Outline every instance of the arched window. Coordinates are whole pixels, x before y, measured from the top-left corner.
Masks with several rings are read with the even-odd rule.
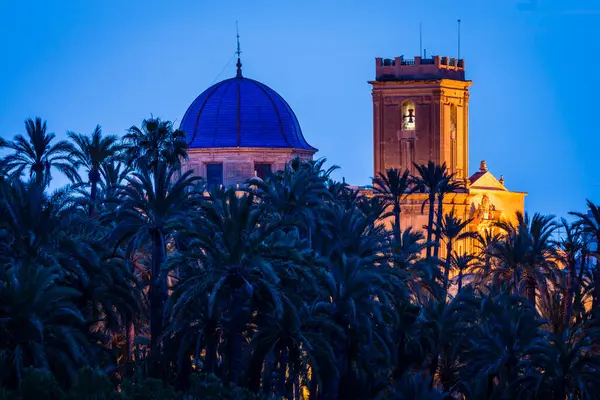
[[[403,103],[402,108],[402,130],[414,130],[416,127],[416,110],[415,103],[409,100]]]

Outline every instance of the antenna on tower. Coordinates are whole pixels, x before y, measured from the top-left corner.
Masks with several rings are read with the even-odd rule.
[[[419,26],[419,34],[420,46],[420,50],[419,55],[422,56],[423,56],[423,52],[422,37],[422,23],[420,23]]]
[[[461,32],[460,27],[461,29],[461,20],[459,19],[457,20],[458,26],[457,25],[458,35],[458,55],[457,59],[460,60],[460,47],[461,35],[460,37]]]
[[[240,44],[240,39],[239,32],[238,23],[236,20],[236,28],[237,48],[236,53],[238,57],[237,66],[237,77],[242,77],[242,72],[241,68],[242,66],[240,57],[241,53]]]

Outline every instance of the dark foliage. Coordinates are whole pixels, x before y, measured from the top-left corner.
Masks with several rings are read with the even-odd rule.
[[[552,216],[520,215],[476,233],[472,221],[441,210],[446,194],[463,188],[442,165],[416,165],[417,176],[393,169],[375,178],[373,192],[361,193],[331,179],[332,169],[324,169],[324,160],[305,162],[295,160],[265,180],[251,180],[241,189],[203,188],[202,179],[179,169],[187,156],[184,136],[168,122],[153,117],[130,129],[123,140],[101,133],[99,126],[90,136],[70,133],[70,141],[57,142],[41,119],[26,121],[26,134],[0,144],[12,151],[0,164],[0,399],[210,399],[523,399],[592,399],[600,397],[600,364],[598,307],[600,274],[595,244],[600,236],[600,211],[590,202],[591,214],[575,213],[576,223],[559,222],[566,234],[557,241],[552,236],[557,223]],[[408,193],[425,193],[428,221],[424,234],[400,222]],[[48,186],[53,170],[64,172],[74,185],[51,192]],[[471,255],[457,251],[465,241],[477,242],[480,250]]]

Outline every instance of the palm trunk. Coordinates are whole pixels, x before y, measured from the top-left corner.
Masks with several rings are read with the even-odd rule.
[[[206,347],[204,367],[204,373],[211,374],[215,373],[217,356],[217,352],[218,338],[216,328],[212,323],[208,328],[206,334]]]
[[[166,252],[163,234],[159,228],[152,233],[152,249],[151,280],[149,297],[150,301],[151,359],[156,368],[159,359],[161,343],[159,339],[162,332],[163,316],[164,312],[165,294],[163,289],[164,285],[161,270],[164,261]],[[153,374],[158,373],[157,369],[153,367]]]
[[[89,215],[92,219],[94,217],[95,211],[96,194],[97,190],[97,186],[96,184],[92,184],[90,195],[90,204]]]
[[[427,258],[431,258],[432,236],[433,232],[435,200],[435,193],[429,193],[429,205],[428,222],[427,237],[426,254]]]
[[[513,294],[516,295],[522,295],[519,290],[519,268],[514,268],[512,272],[512,278]]]
[[[457,295],[461,292],[462,288],[463,276],[463,270],[461,269],[460,268],[458,278],[458,282]]]
[[[279,363],[278,374],[279,379],[277,383],[277,394],[283,397],[285,396],[286,388],[286,380],[287,358],[287,349],[283,345],[280,351]]]
[[[44,182],[45,174],[44,175],[45,169],[44,163],[40,161],[40,162],[35,163],[31,168],[35,174],[35,183],[41,186]]]
[[[405,344],[406,338],[405,331],[402,329],[399,333],[399,338],[397,348],[397,359],[396,364],[393,370],[392,376],[395,380],[399,380],[403,376],[407,366],[405,358]]]
[[[587,261],[588,255],[586,250],[585,249],[582,251],[581,258],[581,263],[577,279],[577,290],[581,290],[581,283],[583,280],[583,276],[587,265]]]
[[[435,375],[438,369],[439,361],[439,351],[436,349],[433,353],[429,371],[431,379],[431,387],[433,387],[435,379]]]
[[[264,363],[264,367],[262,371],[262,387],[260,387],[260,381],[259,384],[259,389],[264,392],[269,393],[273,391],[273,374],[276,367],[277,361],[277,357],[272,353],[266,356]]]
[[[445,348],[442,353],[442,360],[440,368],[439,376],[439,380],[442,386],[444,392],[450,393],[453,385],[452,360],[451,361],[447,355],[448,353]]]
[[[316,376],[314,370],[311,370],[311,373],[309,385],[309,400],[319,400],[319,393],[318,395],[319,388],[318,381]]]
[[[574,260],[569,260],[567,284],[565,301],[563,315],[563,329],[566,329],[570,324],[572,313],[574,293],[575,268],[575,264]]]
[[[134,328],[134,324],[130,321],[127,319],[125,322],[126,339],[126,343],[125,350],[126,351],[125,358],[126,362],[131,360],[132,352],[132,348],[133,338],[135,334]]]
[[[442,221],[443,215],[443,200],[444,196],[443,193],[438,193],[437,219],[437,227],[435,230],[435,237],[434,258],[438,258],[439,254],[440,242],[440,229]]]
[[[395,239],[397,243],[400,243],[401,233],[401,228],[400,224],[401,224],[400,220],[401,216],[401,210],[399,202],[395,202],[394,207],[394,216],[395,222],[394,233]]]
[[[288,355],[288,371],[286,381],[286,389],[285,396],[291,400],[300,398],[296,395],[297,391],[299,394],[298,388],[300,380],[300,370],[301,372],[300,358],[301,356],[297,348],[295,348],[293,343],[291,343],[289,348]]]
[[[563,400],[568,398],[566,392],[566,388],[568,384],[568,378],[565,376],[563,376],[556,379],[553,392],[554,392],[553,400]]]
[[[356,381],[357,377],[352,368],[351,359],[346,355],[343,369],[344,373],[341,376],[337,391],[337,399],[347,399],[352,398],[353,393],[351,389]],[[348,349],[345,354],[349,353]]]
[[[592,306],[592,319],[596,321],[600,320],[600,265],[595,265],[593,271],[593,283]]]
[[[90,218],[93,218],[95,213],[95,209],[97,193],[97,186],[100,176],[98,170],[93,170],[89,172],[90,185],[91,183],[90,196],[90,201],[89,214]]]
[[[256,394],[261,390],[261,377],[264,371],[270,370],[268,366],[268,360],[266,360],[264,356],[253,355],[250,359],[246,371],[246,379],[247,385],[249,390]],[[263,386],[262,390],[267,393],[271,393],[271,390],[268,386],[267,388],[268,382],[265,378],[263,381]]]
[[[327,400],[332,399],[339,399],[338,395],[340,390],[341,383],[345,376],[345,349],[343,343],[342,345],[338,344],[334,352],[337,361],[336,363],[338,372],[332,379],[324,380],[323,385],[322,397]]]
[[[446,300],[449,289],[450,284],[449,283],[449,275],[451,267],[451,260],[452,244],[452,240],[448,239],[448,241],[446,247],[446,258],[445,262],[444,279],[444,301]]]
[[[518,382],[518,364],[517,357],[513,354],[511,354],[506,362],[506,377],[505,386],[508,390],[509,396],[510,399],[516,398],[515,393],[516,385],[514,384]]]
[[[294,380],[294,386],[293,399],[301,400],[301,391],[300,378],[298,375]]]
[[[580,299],[581,295],[581,283],[583,280],[583,275],[585,271],[587,264],[587,252],[585,248],[583,249],[581,256],[581,263],[577,278],[576,284],[576,288],[574,292],[574,293],[578,293],[578,300]],[[580,323],[583,317],[581,311],[579,311],[576,317],[577,324],[578,323]]]
[[[536,290],[537,284],[535,276],[535,272],[527,269],[525,271],[525,293],[526,297],[535,309],[536,305]]]
[[[233,385],[238,385],[242,372],[242,352],[243,332],[245,323],[244,312],[244,296],[242,292],[242,288],[233,289],[233,314],[231,332],[228,342],[229,350],[229,380]]]

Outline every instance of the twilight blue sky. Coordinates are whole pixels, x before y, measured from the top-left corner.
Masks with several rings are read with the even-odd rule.
[[[456,19],[463,19],[461,55],[466,61],[468,79],[473,80],[470,108],[470,172],[474,172],[483,158],[496,176],[504,175],[508,189],[527,192],[526,209],[564,216],[570,210],[584,210],[586,197],[600,203],[598,106],[600,40],[596,30],[600,23],[600,0],[483,0],[357,1],[309,0],[295,1],[119,0],[96,1],[0,0],[0,135],[6,139],[22,132],[24,118],[39,116],[47,120],[50,129],[62,139],[68,129],[88,133],[99,123],[105,132],[120,134],[151,114],[179,122],[192,100],[216,80],[234,76],[234,60],[223,70],[235,52],[235,21],[239,19],[245,76],[262,81],[280,93],[295,110],[307,139],[328,161],[343,167],[337,177],[353,184],[367,184],[372,172],[372,113],[369,80],[374,77],[374,57],[414,56],[419,53],[418,26],[422,22],[424,47],[428,54],[456,56]]]

